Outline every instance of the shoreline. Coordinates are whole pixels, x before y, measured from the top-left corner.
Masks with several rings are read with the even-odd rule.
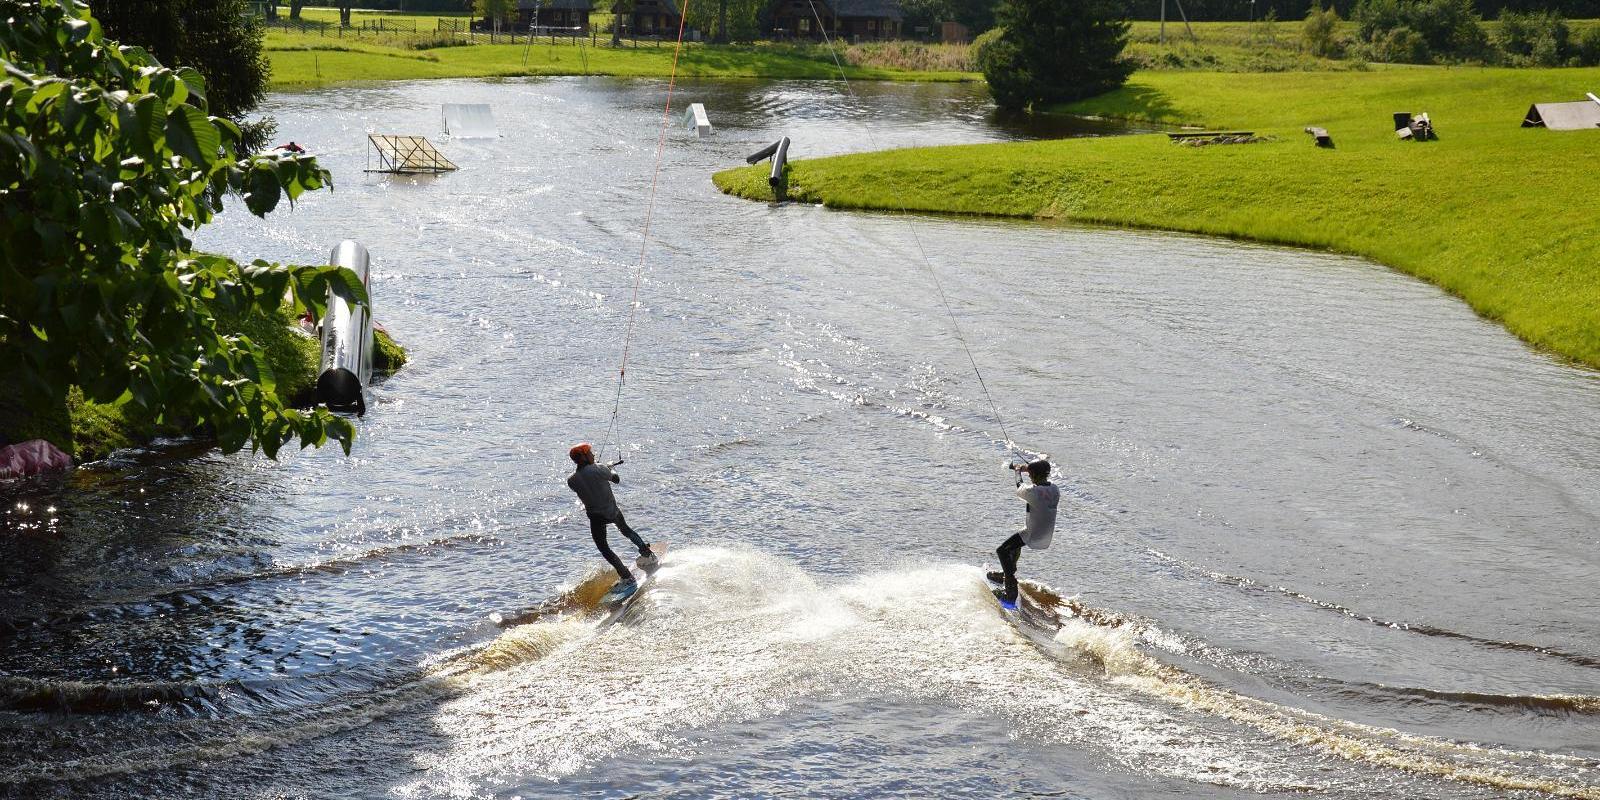
[[[1068,221],[1130,229],[1162,230],[1361,256],[1434,284],[1536,348],[1578,365],[1600,369],[1600,244],[1587,235],[1592,198],[1600,191],[1600,131],[1551,131],[1518,127],[1529,96],[1541,102],[1583,98],[1582,86],[1600,81],[1597,69],[1508,70],[1483,68],[1306,74],[1140,73],[1117,92],[1055,110],[1087,115],[1222,129],[1249,128],[1270,140],[1253,144],[1184,147],[1159,134],[894,150],[792,162],[788,174],[788,198],[835,208]],[[1395,140],[1386,112],[1412,107],[1433,114],[1442,139],[1423,144]],[[720,171],[712,180],[725,194],[772,201],[765,165]],[[1335,138],[1333,150],[1313,147],[1304,125],[1327,126]]]

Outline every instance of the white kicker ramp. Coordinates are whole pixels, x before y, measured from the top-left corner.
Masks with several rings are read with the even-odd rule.
[[[702,103],[692,103],[686,111],[684,119],[685,125],[691,129],[699,136],[705,136],[715,133]]]
[[[497,128],[490,106],[486,104],[442,104],[442,112],[446,134],[454,138],[494,138],[499,136]]]

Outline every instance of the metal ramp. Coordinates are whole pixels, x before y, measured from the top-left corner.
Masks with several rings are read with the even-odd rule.
[[[421,136],[369,134],[369,147],[367,172],[375,172],[409,174],[433,174],[457,170],[457,166],[436,149],[429,140]],[[373,154],[377,157],[377,168],[373,167]]]

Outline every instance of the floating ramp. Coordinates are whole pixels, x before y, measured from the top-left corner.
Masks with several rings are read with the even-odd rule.
[[[442,111],[445,134],[454,138],[495,138],[499,136],[490,105],[484,104],[442,104]]]
[[[702,136],[710,135],[714,132],[703,104],[699,103],[692,103],[688,108],[684,116],[684,122],[686,127],[695,132],[697,136]]]
[[[437,150],[427,138],[420,136],[369,134],[369,156],[367,172],[378,172],[407,174],[422,173],[434,174],[455,170],[459,168]],[[376,153],[378,168],[372,168],[372,156]]]

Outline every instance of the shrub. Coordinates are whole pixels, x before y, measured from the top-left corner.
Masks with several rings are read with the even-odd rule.
[[[1583,34],[1574,49],[1574,57],[1581,66],[1595,66],[1600,65],[1600,25],[1589,27]]]
[[[1366,55],[1381,61],[1397,61],[1405,63],[1432,63],[1436,61],[1464,61],[1489,59],[1493,54],[1488,37],[1470,0],[1360,0],[1352,14]]]
[[[1123,85],[1135,65],[1123,56],[1129,29],[1122,0],[1004,0],[997,11],[998,21],[1006,30],[998,39],[982,48],[978,61],[995,100],[1002,108],[1015,110],[1077,100],[1100,94]]]
[[[1570,40],[1570,31],[1566,21],[1559,13],[1552,11],[1521,13],[1506,11],[1500,15],[1500,25],[1495,37],[1495,42],[1504,55],[1507,63],[1520,66],[1559,66],[1575,53]]]
[[[1425,39],[1415,31],[1405,26],[1399,26],[1388,31],[1373,43],[1371,52],[1375,59],[1381,62],[1422,64],[1431,63],[1434,59]]]
[[[970,46],[970,57],[974,64],[979,63],[985,48],[994,43],[1005,33],[1005,27],[995,27],[976,37]]]
[[[1324,8],[1319,0],[1313,0],[1312,7],[1308,10],[1302,29],[1302,37],[1308,50],[1312,55],[1323,58],[1339,58],[1344,54],[1345,43],[1337,33],[1341,21],[1336,9],[1331,6]]]

